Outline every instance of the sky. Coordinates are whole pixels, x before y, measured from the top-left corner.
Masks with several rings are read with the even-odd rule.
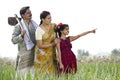
[[[81,37],[72,43],[72,48],[73,52],[77,55],[77,50],[79,49],[87,51],[89,51],[90,54],[93,55],[104,53],[106,54],[111,52],[113,49],[118,48],[116,49],[120,48],[119,42],[120,40],[119,34],[120,34],[119,28],[120,26],[120,1],[118,0],[2,0],[4,1],[0,1],[0,25],[0,57],[9,57],[16,58],[17,52],[18,52],[17,47],[17,45],[15,45],[11,42],[12,34],[14,27],[15,26],[12,26],[8,25],[8,17],[13,17],[15,13],[16,14],[20,17],[19,12],[20,8],[24,6],[30,6],[30,8],[32,12],[32,19],[38,23],[39,25],[40,19],[39,20],[40,13],[44,10],[49,11],[51,14],[52,18],[52,22],[57,24],[61,22],[64,23],[69,24],[70,30],[69,36],[74,36],[86,31],[91,30],[97,28],[96,33],[97,34],[89,34],[85,36]]]

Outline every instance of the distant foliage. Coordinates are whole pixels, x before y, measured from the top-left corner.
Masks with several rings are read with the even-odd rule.
[[[78,57],[85,56],[89,56],[89,52],[87,51],[78,49],[77,53],[78,51]]]
[[[14,63],[14,60],[7,57],[1,58],[0,56],[0,65],[14,65],[15,61]]]
[[[111,51],[111,55],[114,56],[120,56],[120,49],[114,49]]]

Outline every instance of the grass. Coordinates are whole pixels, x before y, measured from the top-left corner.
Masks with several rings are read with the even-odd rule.
[[[38,76],[35,76],[34,80],[120,80],[120,64],[118,63],[78,63],[78,69],[76,74],[74,75],[72,75],[72,74],[67,77],[65,76],[67,75],[62,75],[62,76],[58,78],[58,76],[54,75],[42,75],[42,74]],[[12,66],[0,66],[0,80],[24,80],[24,77],[21,77],[19,74],[16,78],[16,72],[15,74],[14,67]],[[30,73],[28,73],[26,77],[26,80],[32,80],[32,77]]]

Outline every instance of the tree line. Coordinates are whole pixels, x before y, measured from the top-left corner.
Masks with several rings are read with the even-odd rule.
[[[85,50],[78,49],[77,53],[78,53],[77,57],[86,56],[86,57],[90,55],[89,51],[85,51]],[[116,48],[112,50],[110,54],[112,56],[120,56],[120,49],[116,49]]]

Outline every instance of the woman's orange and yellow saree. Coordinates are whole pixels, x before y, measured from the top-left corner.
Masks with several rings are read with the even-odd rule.
[[[50,48],[40,49],[36,46],[35,49],[35,59],[34,66],[35,70],[40,71],[40,73],[42,73],[55,74],[57,71],[57,66],[56,51],[55,46],[49,47]],[[56,36],[56,34],[54,30],[54,24],[51,24],[48,32],[45,32],[42,36],[42,43],[45,44],[51,43],[51,42],[55,40]]]

